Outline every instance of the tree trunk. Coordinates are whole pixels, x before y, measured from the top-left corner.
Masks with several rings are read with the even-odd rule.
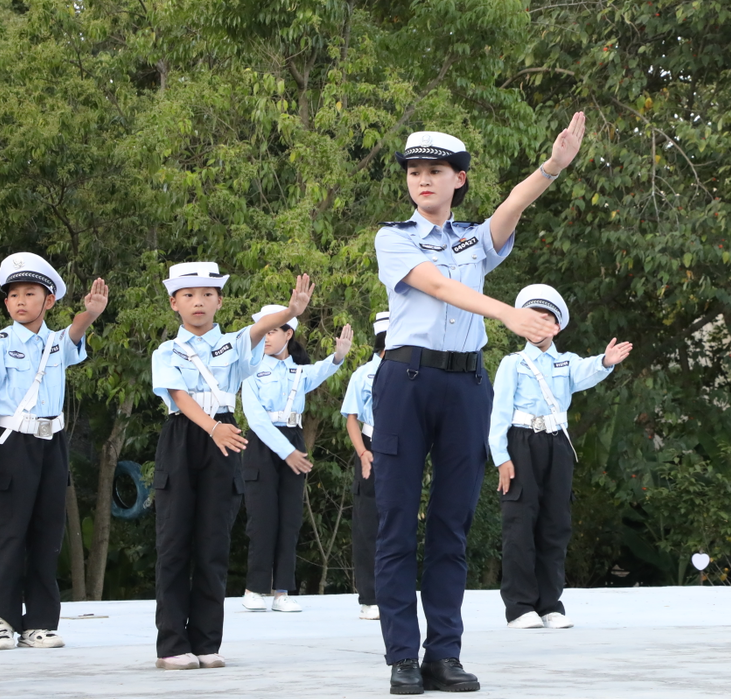
[[[102,596],[110,535],[112,490],[115,468],[124,443],[128,420],[132,412],[133,400],[130,394],[119,408],[110,436],[104,444],[101,455],[97,497],[94,520],[94,531],[88,563],[87,584],[88,598],[92,600],[101,600]]]
[[[69,472],[69,484],[66,494],[67,528],[71,566],[72,588],[72,601],[82,601],[86,599],[86,587],[84,563],[84,552],[80,518],[76,493],[72,474]]]

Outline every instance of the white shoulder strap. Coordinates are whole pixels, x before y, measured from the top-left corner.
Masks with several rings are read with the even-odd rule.
[[[294,401],[296,397],[299,387],[303,370],[303,365],[298,365],[293,385],[291,390],[284,410],[285,420],[288,419],[291,414]]]
[[[562,412],[555,397],[551,391],[543,375],[535,364],[530,358],[524,350],[518,353],[525,361],[537,380],[544,398],[550,409],[552,414],[556,415]],[[566,425],[562,423],[560,427],[569,442],[577,462],[578,462],[578,457],[569,435]]]
[[[175,337],[175,341],[185,352],[187,357],[195,365],[199,372],[210,388],[214,398],[209,410],[207,412],[211,418],[214,416],[220,406],[228,404],[225,397],[221,391],[217,381],[209,369],[203,362],[200,357],[190,345],[179,337]]]
[[[5,429],[0,438],[0,444],[4,444],[12,431],[17,431],[23,419],[23,413],[35,407],[37,401],[40,385],[45,374],[45,369],[52,349],[56,334],[55,332],[50,332],[48,336],[37,372],[31,385],[23,398],[19,404],[12,418],[12,426]]]

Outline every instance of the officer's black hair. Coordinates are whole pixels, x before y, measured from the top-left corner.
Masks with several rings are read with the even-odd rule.
[[[374,353],[379,354],[385,349],[386,331],[382,331],[376,335],[374,343],[373,348]]]
[[[287,346],[288,353],[296,364],[301,365],[311,364],[311,360],[306,350],[294,336],[294,330],[290,325],[286,324],[280,327],[284,331],[293,330],[293,335],[289,340]]]

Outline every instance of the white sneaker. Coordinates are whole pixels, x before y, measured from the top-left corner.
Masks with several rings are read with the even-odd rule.
[[[207,669],[225,667],[225,660],[220,654],[216,653],[212,654],[206,654],[197,656],[201,668]]]
[[[157,668],[168,670],[182,670],[197,669],[201,666],[199,660],[193,653],[186,653],[180,655],[158,658],[155,664]]]
[[[55,631],[43,629],[37,629],[33,630],[26,630],[21,634],[17,644],[18,647],[39,648],[54,648],[63,647],[65,644],[63,640]]]
[[[540,616],[534,611],[530,611],[511,621],[507,625],[509,628],[524,629],[543,628],[544,624]]]
[[[547,628],[560,629],[572,628],[575,624],[568,617],[561,613],[553,612],[555,613],[550,613],[541,617],[545,627]]]
[[[246,591],[242,599],[242,605],[249,611],[266,611],[267,609],[263,596],[258,593]]]
[[[364,604],[360,606],[360,614],[358,618],[368,620],[379,620],[380,616],[379,609],[377,605],[364,605]]]
[[[282,594],[284,595],[275,596],[272,606],[272,611],[287,612],[301,612],[302,610],[301,606],[294,600],[290,598],[287,594]]]
[[[3,619],[0,618],[0,650],[10,649],[15,648],[14,628]]]

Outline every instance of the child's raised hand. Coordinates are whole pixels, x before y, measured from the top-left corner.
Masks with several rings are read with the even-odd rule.
[[[578,152],[582,142],[585,130],[585,116],[583,112],[576,112],[573,117],[569,126],[560,133],[553,144],[551,160],[559,169],[563,169],[569,165],[573,160]]]
[[[346,324],[343,328],[340,337],[336,339],[336,348],[334,360],[334,364],[340,364],[351,348],[353,336],[353,332],[350,325]]]
[[[630,353],[633,348],[632,343],[624,342],[617,344],[616,338],[613,338],[606,348],[602,362],[605,367],[608,368],[622,362]]]
[[[93,318],[97,318],[104,310],[107,306],[109,290],[103,279],[97,278],[92,284],[91,290],[89,294],[85,296],[84,301],[86,310]]]
[[[315,283],[311,283],[308,274],[298,275],[295,287],[292,292],[292,295],[289,304],[289,309],[294,316],[299,316],[306,308],[310,300],[315,287]]]

